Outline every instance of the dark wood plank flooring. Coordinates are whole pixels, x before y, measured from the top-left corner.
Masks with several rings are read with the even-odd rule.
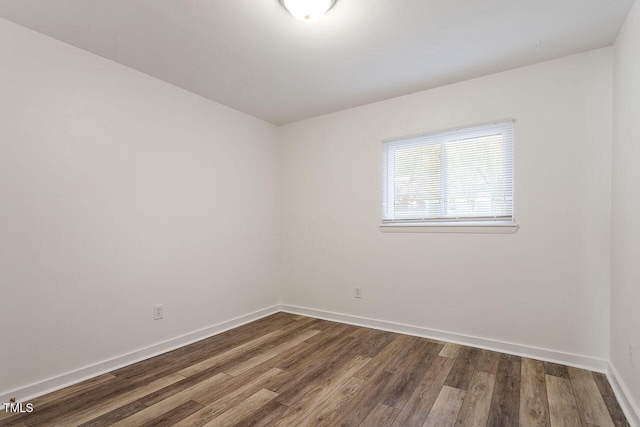
[[[577,427],[629,426],[604,374],[485,350],[284,313],[279,313],[204,340],[33,400],[34,412],[26,414],[0,414],[0,426],[308,426],[564,426]]]

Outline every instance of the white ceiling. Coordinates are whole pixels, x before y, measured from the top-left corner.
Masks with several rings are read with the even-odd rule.
[[[0,0],[1,17],[163,80],[202,96],[275,124],[282,124],[547,60],[611,45],[631,8],[634,0],[338,0],[335,6],[320,22],[306,23],[296,20],[283,9],[278,0]]]

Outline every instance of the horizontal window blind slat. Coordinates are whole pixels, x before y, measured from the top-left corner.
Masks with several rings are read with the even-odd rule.
[[[462,221],[513,220],[513,153],[514,121],[506,121],[490,124],[426,134],[383,142],[383,189],[382,194],[383,222],[430,221]]]

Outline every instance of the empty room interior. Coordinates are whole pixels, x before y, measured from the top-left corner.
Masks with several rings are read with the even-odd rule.
[[[633,0],[401,0],[88,0],[0,0],[0,401],[0,426],[137,425],[564,426],[640,426],[640,212],[640,115],[640,2]]]

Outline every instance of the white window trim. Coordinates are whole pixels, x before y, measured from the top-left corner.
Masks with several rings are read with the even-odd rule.
[[[424,222],[420,221],[394,222],[382,222],[379,227],[381,232],[390,233],[459,233],[482,234],[513,234],[517,232],[520,227],[515,221],[515,217],[505,221],[499,219],[484,221],[455,222],[451,221],[432,221]],[[383,158],[384,168],[387,176],[391,175],[393,171],[393,162],[387,157]],[[495,121],[466,126],[464,127],[470,127],[481,126],[496,123],[511,121],[515,123],[515,118]],[[389,191],[387,194],[387,205],[393,202],[392,195]],[[411,137],[388,139],[384,142],[390,142]],[[450,128],[438,132],[445,132],[459,128]],[[511,154],[515,157],[515,151]],[[515,198],[515,187],[513,192]],[[514,209],[515,211],[515,199],[514,202]]]
[[[415,223],[383,223],[379,226],[381,232],[390,233],[460,233],[483,234],[513,234],[517,232],[519,228],[518,224],[510,222],[495,222],[481,223],[477,222],[463,223],[442,222],[440,223],[428,222],[417,222]]]

